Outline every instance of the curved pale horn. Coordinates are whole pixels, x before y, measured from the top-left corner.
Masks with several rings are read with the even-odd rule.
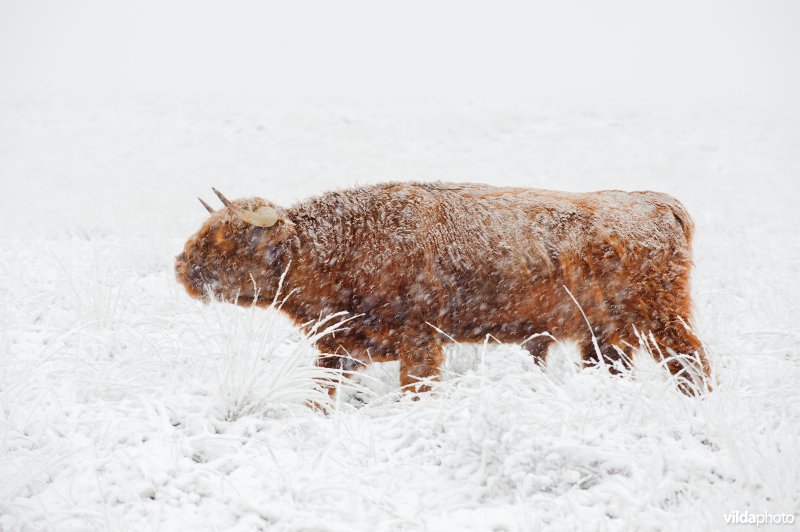
[[[259,207],[254,211],[248,211],[236,206],[221,193],[216,188],[212,187],[212,189],[226,207],[230,208],[239,218],[249,224],[264,228],[271,227],[276,224],[279,218],[278,212],[274,208],[266,206]]]
[[[234,207],[230,201],[220,192],[216,189],[217,188],[212,187],[212,190],[218,197],[226,207],[230,207],[232,208]]]
[[[199,197],[197,198],[203,206],[207,209],[209,213],[213,213],[215,212],[213,208],[208,205],[202,198]]]
[[[277,222],[279,218],[277,210],[272,207],[266,206],[262,206],[251,212],[237,208],[233,208],[239,218],[248,223],[255,226],[266,228],[274,226]]]

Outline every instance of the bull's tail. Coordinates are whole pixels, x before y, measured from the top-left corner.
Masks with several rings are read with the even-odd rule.
[[[684,233],[687,243],[691,245],[692,240],[695,228],[695,225],[693,219],[680,201],[672,197],[668,196],[668,200],[664,203],[671,209],[673,214]]]

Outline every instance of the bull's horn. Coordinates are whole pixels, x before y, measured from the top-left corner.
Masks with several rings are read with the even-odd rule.
[[[207,209],[209,213],[213,213],[215,212],[213,208],[208,205],[203,199],[198,197],[197,199],[198,199],[203,206]]]
[[[274,208],[267,206],[258,207],[255,211],[249,211],[241,208],[235,205],[231,202],[220,192],[216,188],[212,187],[212,189],[226,207],[230,208],[240,219],[252,225],[265,228],[274,226],[279,218],[278,212]]]
[[[234,207],[230,201],[219,191],[216,188],[212,187],[213,192],[214,192],[226,207],[230,207],[232,208]]]
[[[254,226],[266,228],[274,226],[277,222],[279,218],[277,210],[272,207],[266,206],[262,206],[251,212],[246,210],[236,208],[235,211],[238,217],[244,221]]]

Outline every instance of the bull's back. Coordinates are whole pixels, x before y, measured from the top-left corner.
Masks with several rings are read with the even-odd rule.
[[[534,273],[552,271],[563,254],[582,253],[605,243],[626,254],[655,250],[688,248],[694,223],[678,200],[664,194],[649,192],[601,191],[589,193],[574,193],[538,189],[501,187],[479,184],[423,183],[387,183],[328,194],[311,203],[309,219],[311,238],[317,255],[338,260],[357,257],[369,268],[374,269],[396,261],[416,267],[449,267],[453,272],[514,271],[523,264]]]
[[[507,322],[536,314],[553,315],[565,305],[565,285],[580,297],[586,286],[635,284],[638,273],[686,246],[692,222],[676,199],[659,193],[608,191],[577,193],[471,184],[429,183],[389,183],[332,193],[314,201],[306,221],[314,225],[310,233],[317,246],[315,255],[332,278],[352,280],[350,300],[367,306],[352,311],[366,311],[388,302],[397,319],[408,319],[407,312],[437,317],[470,329],[474,316],[484,316],[488,307],[496,310],[495,320]]]
[[[428,263],[435,265],[435,278],[444,281],[425,288],[447,295],[440,303],[448,308],[442,324],[465,339],[478,338],[488,332],[500,336],[520,337],[541,330],[564,332],[582,327],[571,293],[583,305],[599,308],[606,306],[624,306],[626,298],[648,297],[654,272],[688,270],[692,221],[680,203],[668,195],[651,192],[602,191],[591,193],[569,193],[536,189],[490,187],[485,185],[430,185],[426,212],[420,212],[420,221],[439,220],[438,224],[420,223],[418,239],[438,244],[423,248],[433,255]],[[442,217],[442,205],[452,214]]]
[[[434,183],[404,185],[422,190],[414,206],[412,219],[404,222],[414,225],[418,240],[423,241],[435,234],[438,243],[448,246],[461,245],[463,253],[477,259],[493,259],[493,250],[510,247],[521,252],[546,253],[553,261],[561,251],[584,250],[608,239],[627,243],[634,247],[665,248],[686,245],[691,238],[694,223],[679,201],[668,195],[655,192],[627,192],[614,190],[585,193],[575,193],[538,189],[500,187],[478,184],[445,184]]]

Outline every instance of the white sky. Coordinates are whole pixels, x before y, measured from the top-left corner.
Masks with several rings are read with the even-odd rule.
[[[788,0],[553,2],[517,3],[493,1],[476,4],[464,2],[256,2],[234,1],[207,2],[0,0],[0,96],[130,94],[258,94],[277,97],[344,95],[351,98],[416,96],[446,98],[518,99],[547,101],[600,100],[692,103],[710,101],[795,102],[800,91],[800,1]]]

